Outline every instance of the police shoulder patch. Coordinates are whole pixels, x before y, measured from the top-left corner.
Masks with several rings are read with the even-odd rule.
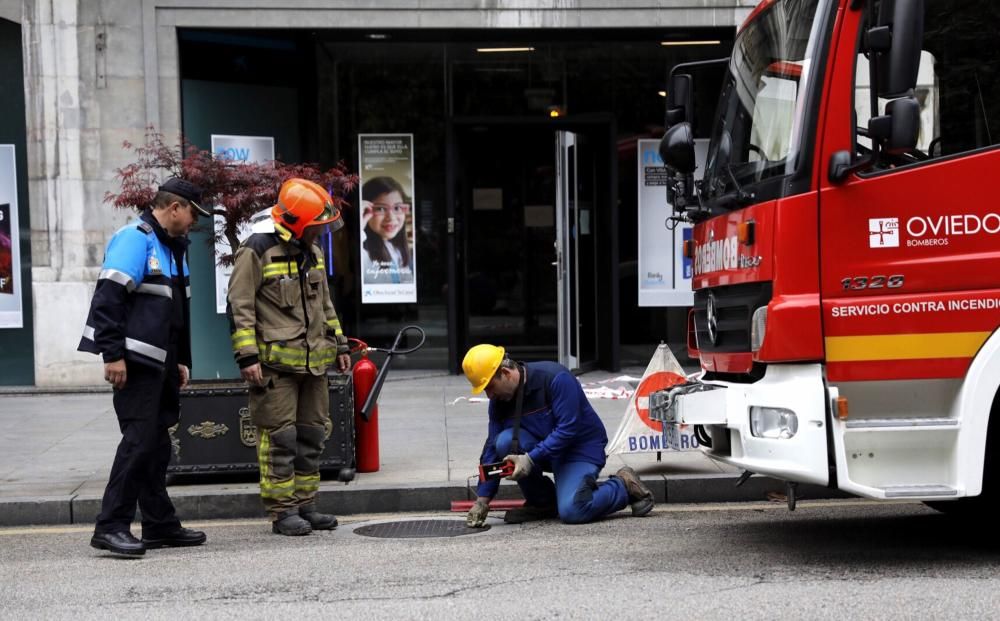
[[[148,234],[153,233],[153,227],[149,223],[140,220],[137,225],[138,229]]]

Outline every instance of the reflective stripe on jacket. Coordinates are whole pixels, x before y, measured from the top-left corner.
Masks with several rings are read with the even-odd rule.
[[[109,241],[81,341],[77,350],[102,355],[105,363],[124,359],[161,369],[171,343],[172,322],[183,316],[183,326],[175,326],[178,363],[191,367],[189,316],[190,287],[186,251],[180,255],[180,266],[168,243],[183,249],[187,246],[187,239],[170,239],[148,209],[138,220],[120,228]],[[183,309],[175,308],[175,295],[182,295]]]
[[[348,353],[349,348],[331,300],[321,251],[315,244],[307,254],[291,243],[283,241],[276,233],[255,233],[245,240],[237,252],[228,290],[228,311],[234,355],[241,368],[257,362],[279,370],[319,375],[325,372],[327,366],[334,363],[338,354]]]

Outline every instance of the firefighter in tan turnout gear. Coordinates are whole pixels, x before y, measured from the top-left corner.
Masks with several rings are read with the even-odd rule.
[[[249,407],[252,421],[257,428],[261,497],[272,522],[272,532],[287,535],[305,535],[315,530],[329,530],[338,526],[335,516],[316,511],[315,498],[320,483],[319,462],[330,421],[326,369],[334,364],[341,373],[350,369],[349,348],[330,298],[322,252],[313,242],[327,225],[340,229],[342,221],[329,194],[320,186],[308,180],[291,178],[282,185],[277,203],[271,211],[275,232],[252,234],[237,251],[228,291],[229,312],[233,350],[243,378],[250,386]]]

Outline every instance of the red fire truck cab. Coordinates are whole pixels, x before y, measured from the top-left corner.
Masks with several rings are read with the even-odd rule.
[[[651,416],[663,421],[668,442],[681,424],[694,424],[708,456],[753,473],[836,488],[862,497],[919,499],[943,510],[976,510],[997,499],[1000,475],[1000,332],[1000,202],[991,181],[1000,171],[1000,56],[991,27],[1000,24],[1000,8],[985,0],[763,0],[739,30],[729,59],[700,182],[696,181],[690,91],[697,86],[681,66],[671,76],[667,131],[659,149],[672,177],[668,192],[676,220],[694,223],[693,238],[685,251],[693,261],[694,306],[689,317],[689,353],[700,360],[701,372],[688,383],[651,396]]]

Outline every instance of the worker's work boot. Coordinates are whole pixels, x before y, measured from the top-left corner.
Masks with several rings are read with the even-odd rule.
[[[528,505],[523,506],[523,507],[506,511],[503,519],[505,523],[512,524],[520,524],[526,522],[558,518],[558,512],[556,506],[543,506],[543,507]]]
[[[293,510],[280,514],[275,521],[272,522],[272,533],[290,536],[298,536],[307,535],[312,532],[312,527],[309,522],[301,517],[297,511]]]
[[[630,504],[633,516],[638,517],[644,516],[650,512],[654,505],[654,499],[652,491],[641,482],[636,472],[630,467],[626,466],[617,471],[616,475],[624,484],[629,497]]]
[[[307,521],[313,530],[334,530],[338,525],[338,521],[335,515],[318,512],[314,504],[299,506],[299,515]]]

